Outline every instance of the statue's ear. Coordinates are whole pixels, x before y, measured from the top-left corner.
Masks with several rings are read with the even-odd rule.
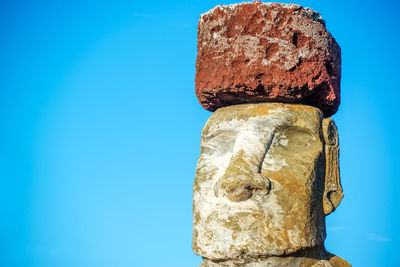
[[[337,208],[341,201],[344,196],[340,180],[339,161],[339,144],[337,127],[332,119],[328,118],[322,120],[322,127],[325,144],[325,158],[326,162],[325,171],[325,187],[323,197],[323,208],[326,215],[330,214],[332,212]]]

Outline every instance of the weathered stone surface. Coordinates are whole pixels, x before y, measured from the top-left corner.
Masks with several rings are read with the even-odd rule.
[[[196,254],[200,255],[206,259],[204,266],[285,266],[283,260],[281,265],[265,265],[268,261],[272,262],[283,259],[294,264],[289,266],[307,266],[301,262],[316,263],[325,259],[326,265],[315,266],[350,266],[332,263],[338,258],[324,251],[323,244],[325,237],[325,216],[338,206],[343,195],[340,184],[338,157],[325,152],[328,146],[338,149],[337,132],[332,119],[323,119],[323,113],[318,109],[310,106],[278,103],[263,103],[228,106],[217,110],[206,123],[201,136],[201,154],[198,161],[193,189],[193,248]],[[320,257],[308,257],[306,252],[313,249]],[[335,176],[331,179],[325,179],[326,174]],[[284,259],[291,255],[292,259]]]
[[[221,107],[234,104],[268,102],[300,103],[321,108],[326,118],[336,112],[340,103],[341,54],[340,48],[332,36],[325,28],[325,23],[316,11],[293,4],[268,3],[256,2],[246,2],[225,6],[218,6],[201,15],[198,26],[198,52],[196,64],[196,94],[200,103],[205,109],[213,111]]]
[[[279,256],[261,257],[257,258],[250,262],[245,260],[238,260],[216,261],[205,259],[204,258],[204,262],[199,267],[268,267],[266,266],[273,267],[323,267],[349,267],[351,266],[347,261],[328,252],[322,247],[318,247],[312,249],[291,255],[287,255],[284,257]]]
[[[332,119],[325,119],[322,124],[325,143],[325,158],[330,159],[326,161],[325,166],[326,170],[325,181],[325,189],[324,200],[323,204],[325,214],[329,214],[335,210],[335,209],[340,203],[344,195],[343,192],[340,181],[339,164],[339,145],[338,134],[336,126]],[[329,195],[329,201],[327,196]]]

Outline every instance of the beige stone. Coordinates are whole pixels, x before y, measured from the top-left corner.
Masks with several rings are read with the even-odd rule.
[[[338,156],[338,135],[333,120],[323,118],[323,113],[318,109],[310,106],[278,103],[264,103],[238,105],[221,108],[211,115],[202,132],[201,141],[201,154],[198,161],[193,189],[193,248],[196,254],[202,256],[205,260],[202,266],[350,266],[345,261],[326,252],[323,245],[326,236],[325,227],[325,215],[333,211],[339,204],[343,194],[340,182]]]
[[[330,253],[326,252],[323,247],[319,247],[312,249],[291,255],[283,256],[259,257],[251,261],[243,260],[238,260],[216,261],[205,259],[203,263],[199,267],[234,267],[238,266],[243,267],[289,267],[287,266],[294,267],[347,267],[351,265],[346,261]]]

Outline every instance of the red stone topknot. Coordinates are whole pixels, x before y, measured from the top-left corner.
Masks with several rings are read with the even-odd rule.
[[[198,26],[198,40],[195,83],[197,99],[205,109],[213,111],[221,107],[236,104],[267,102],[278,102],[299,103],[313,106],[321,109],[326,117],[333,115],[338,109],[340,102],[341,57],[340,47],[325,27],[325,22],[318,13],[310,9],[294,4],[269,3],[257,2],[245,2],[237,4],[218,6],[201,15]]]

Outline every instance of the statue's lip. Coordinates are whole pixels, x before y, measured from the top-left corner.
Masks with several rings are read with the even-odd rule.
[[[253,213],[263,213],[263,209],[268,205],[271,192],[266,193],[262,191],[255,190],[250,198],[242,201],[230,201],[227,197],[223,196],[215,196],[214,191],[210,192],[196,192],[201,195],[202,201],[198,202],[197,203],[198,208],[204,212],[210,214],[215,211],[221,212],[232,213],[238,213],[244,212]]]
[[[220,214],[225,214],[246,213],[253,214],[257,213],[261,213],[261,208],[258,203],[258,202],[253,199],[249,199],[244,201],[236,202],[231,201],[225,197],[217,197],[219,198],[215,198],[209,203],[211,204],[213,208],[211,208],[209,214],[210,214],[216,211]]]

